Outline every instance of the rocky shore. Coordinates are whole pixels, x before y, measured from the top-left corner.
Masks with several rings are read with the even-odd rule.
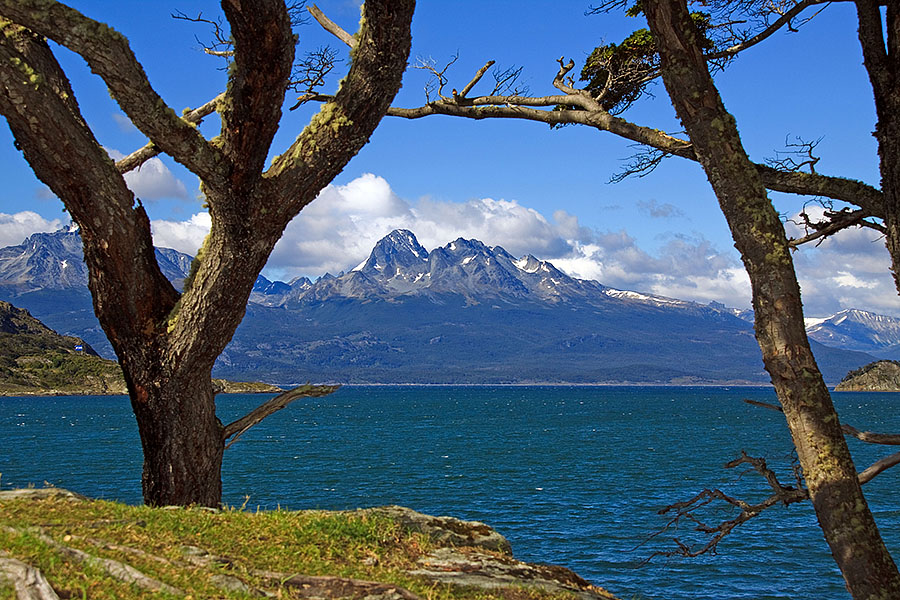
[[[862,391],[895,392],[900,391],[900,361],[882,360],[867,365],[851,372],[835,387],[835,391]]]
[[[615,600],[614,596],[563,567],[522,562],[514,558],[509,541],[485,523],[425,515],[404,507],[394,506],[339,512],[307,511],[281,511],[249,513],[234,509],[215,510],[170,507],[153,509],[92,500],[66,490],[49,488],[0,491],[0,549],[0,579],[0,593],[11,587],[19,598],[45,600],[72,597],[67,564],[82,573],[96,573],[97,580],[111,580],[110,587],[124,583],[136,591],[154,591],[184,598],[200,598],[215,588],[219,597],[259,597],[372,600],[420,600],[426,595],[437,598],[494,598],[505,600],[557,599]],[[383,529],[380,542],[351,540],[353,551],[334,551],[333,564],[323,560],[329,545],[342,544],[325,530],[356,530],[374,523]],[[297,530],[313,526],[312,546],[303,546],[296,540],[273,538],[270,520],[292,521],[283,534],[295,538]],[[198,532],[231,525],[252,541],[206,537]],[[307,573],[300,558],[284,563],[285,557],[319,554]],[[273,565],[260,558],[271,553]],[[247,529],[245,522],[258,525]]]

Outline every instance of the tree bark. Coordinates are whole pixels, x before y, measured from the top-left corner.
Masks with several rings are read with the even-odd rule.
[[[143,489],[146,504],[218,506],[221,499],[221,469],[226,433],[216,415],[210,370],[242,319],[253,284],[286,226],[367,142],[399,88],[410,49],[410,27],[415,0],[370,0],[366,4],[351,67],[337,95],[267,172],[262,170],[281,117],[294,54],[295,41],[284,0],[258,0],[252,3],[222,0],[235,44],[227,91],[215,102],[222,119],[222,135],[208,142],[187,118],[179,118],[154,91],[123,35],[53,0],[0,0],[0,109],[36,175],[59,196],[81,230],[95,312],[122,365],[144,450]],[[80,114],[72,88],[43,37],[47,37],[80,54],[107,85],[122,109],[152,143],[199,175],[213,225],[180,295],[162,274],[154,256],[149,218]]]
[[[888,2],[886,12],[887,44],[884,37],[885,28],[882,23],[880,3],[873,0],[856,0],[859,25],[859,39],[863,51],[864,63],[873,89],[877,120],[875,135],[878,143],[884,212],[883,217],[886,230],[885,243],[891,258],[895,285],[900,293],[900,7],[897,2]]]
[[[816,514],[834,557],[854,599],[900,598],[900,575],[881,538],[862,491],[829,394],[811,352],[803,324],[800,292],[783,227],[761,180],[743,148],[735,120],[725,108],[711,78],[684,0],[654,0],[643,3],[649,24],[660,51],[663,81],[718,199],[751,281],[757,339],[787,420]]]

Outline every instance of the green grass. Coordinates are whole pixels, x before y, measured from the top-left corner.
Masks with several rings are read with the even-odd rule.
[[[56,542],[101,557],[127,563],[147,575],[183,590],[188,598],[248,598],[243,592],[224,591],[212,584],[210,577],[223,574],[237,577],[251,586],[275,592],[282,598],[293,598],[295,592],[260,574],[266,570],[291,575],[328,575],[382,582],[401,586],[428,600],[531,600],[575,597],[519,588],[491,591],[455,588],[410,576],[404,572],[414,568],[416,560],[434,548],[428,537],[405,531],[388,517],[371,514],[281,510],[248,512],[233,508],[213,512],[203,509],[159,509],[101,501],[76,501],[54,498],[39,500],[0,500],[0,546],[11,556],[40,569],[62,598],[120,599],[127,598],[168,598],[166,593],[147,591],[115,579],[99,568],[74,560],[56,547],[41,540],[37,530],[49,536]],[[212,555],[228,558],[227,564],[191,565],[184,546],[197,547]],[[16,598],[11,586],[0,583],[0,599]]]

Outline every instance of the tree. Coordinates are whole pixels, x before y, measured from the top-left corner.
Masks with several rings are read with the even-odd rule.
[[[900,240],[892,239],[900,217],[894,197],[900,166],[898,116],[900,14],[896,2],[888,2],[886,44],[879,2],[858,1],[861,41],[876,100],[882,175],[882,190],[851,180],[797,169],[815,162],[752,164],[743,148],[735,120],[725,108],[710,75],[710,67],[721,68],[738,53],[758,43],[782,27],[790,26],[802,11],[821,2],[816,0],[783,3],[731,2],[703,2],[700,8],[713,7],[730,16],[740,11],[762,17],[762,30],[751,33],[734,29],[743,19],[724,19],[730,45],[716,42],[709,14],[690,13],[685,0],[643,0],[630,9],[635,14],[645,11],[650,29],[635,33],[621,44],[598,47],[590,56],[581,77],[588,85],[578,89],[571,74],[575,62],[562,59],[552,85],[562,93],[536,97],[509,88],[509,81],[495,71],[497,86],[487,95],[469,96],[494,63],[490,61],[465,85],[446,96],[447,69],[430,64],[421,65],[435,78],[425,105],[414,108],[391,108],[387,114],[412,119],[438,114],[476,119],[505,118],[539,121],[555,126],[579,124],[607,131],[651,148],[635,158],[626,174],[650,172],[667,155],[697,160],[707,174],[751,280],[757,338],[795,444],[806,487],[789,489],[773,482],[783,501],[809,498],[850,592],[856,598],[897,597],[900,592],[900,575],[881,538],[859,485],[872,474],[871,468],[858,477],[833,403],[811,352],[804,328],[800,293],[790,248],[852,226],[864,225],[885,232],[899,290]],[[782,223],[765,190],[833,198],[856,206],[854,210],[826,212],[826,220],[809,224],[813,232],[801,240],[788,240]],[[642,95],[645,84],[660,75],[687,134],[686,139],[632,123],[617,115]],[[772,474],[763,463],[744,456],[731,464],[748,463],[768,478]],[[611,0],[598,7],[599,11],[626,6],[625,0]],[[784,9],[775,19],[771,14],[774,6]]]
[[[751,281],[756,334],[767,371],[771,376],[791,432],[811,502],[834,557],[854,598],[897,597],[900,592],[900,575],[885,546],[864,497],[834,406],[810,349],[804,326],[800,291],[783,226],[757,172],[744,151],[735,120],[726,109],[711,78],[701,46],[701,34],[693,23],[684,0],[648,0],[644,5],[648,22],[661,57],[661,72],[668,93],[713,188]]]
[[[253,284],[288,222],[328,184],[368,140],[399,88],[410,48],[410,25],[415,0],[371,0],[365,4],[349,70],[339,89],[285,151],[265,167],[292,77],[297,39],[292,29],[291,12],[283,0],[221,1],[230,32],[231,58],[226,91],[198,109],[179,117],[153,89],[126,38],[111,28],[53,0],[0,0],[0,109],[33,171],[62,201],[81,231],[95,312],[120,361],[139,428],[144,455],[142,484],[145,502],[152,505],[187,504],[217,506],[221,499],[221,465],[226,441],[298,395],[328,393],[329,387],[301,388],[279,398],[226,427],[216,417],[210,370],[242,319]],[[141,204],[127,188],[121,174],[161,151],[198,175],[212,221],[211,228],[180,294],[162,274],[154,256],[149,219]],[[115,164],[101,147],[81,115],[72,89],[45,37],[79,54],[106,84],[126,116],[151,140],[147,147]],[[221,119],[220,135],[206,140],[195,124],[214,110]]]
[[[859,25],[859,35],[865,65],[873,90],[876,113],[878,120],[875,133],[879,149],[885,235],[885,242],[892,259],[892,269],[896,287],[900,291],[900,7],[893,1],[856,0]],[[882,21],[880,7],[886,3],[886,25]]]

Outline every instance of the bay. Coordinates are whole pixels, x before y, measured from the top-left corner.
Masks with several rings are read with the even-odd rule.
[[[763,480],[743,467],[725,470],[722,465],[742,452],[765,458],[784,483],[791,481],[792,447],[782,414],[743,403],[742,398],[776,402],[771,388],[663,387],[372,387],[345,387],[329,397],[300,400],[246,433],[226,454],[223,475],[225,504],[248,508],[343,509],[398,503],[425,512],[487,522],[510,539],[518,559],[564,565],[625,599],[816,598],[842,599],[848,596],[808,503],[774,508],[737,529],[719,545],[718,554],[696,558],[658,557],[643,565],[654,552],[674,549],[673,538],[697,542],[688,522],[659,534],[668,519],[656,513],[664,506],[690,498],[705,488],[718,487],[730,495],[757,502],[768,494]],[[46,482],[94,497],[140,503],[141,452],[136,427],[127,397],[0,398],[0,487],[7,489]],[[833,395],[843,421],[863,430],[898,432],[900,394],[841,393]],[[900,557],[900,505],[895,500],[898,473],[888,471],[866,486],[867,497],[890,550]],[[223,423],[242,415],[264,400],[265,396],[229,395],[217,399]],[[889,453],[891,449],[849,441],[859,469]],[[704,515],[712,525],[736,515],[720,506]]]

